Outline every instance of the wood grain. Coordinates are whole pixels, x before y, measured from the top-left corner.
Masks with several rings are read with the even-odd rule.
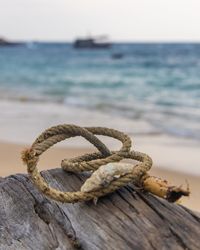
[[[174,250],[189,249],[200,250],[200,215],[185,208],[179,205],[169,203],[166,201],[144,193],[130,185],[112,194],[98,200],[97,206],[93,202],[70,204],[64,204],[50,200],[43,196],[34,186],[27,175],[21,174],[15,175],[0,179],[0,249],[4,250],[11,249],[15,250],[20,249],[24,250],[35,249],[40,250],[57,249],[81,249],[96,250],[103,249],[124,250],[157,249],[161,250],[167,249]],[[43,171],[42,174],[52,187],[65,191],[72,191],[79,190],[85,178],[85,174],[69,174],[60,169],[55,169],[48,171]]]

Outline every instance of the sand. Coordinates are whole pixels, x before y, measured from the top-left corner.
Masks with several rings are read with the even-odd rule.
[[[181,185],[186,186],[186,179],[189,184],[191,192],[190,198],[182,198],[181,204],[187,207],[196,211],[200,211],[200,176],[196,175],[192,175],[187,173],[184,173],[173,171],[168,166],[164,166],[154,165],[151,171],[151,174],[168,180],[171,184],[176,185]],[[24,166],[20,158],[20,152],[27,146],[18,144],[4,142],[0,142],[0,150],[1,154],[0,161],[0,175],[4,177],[12,174],[21,173],[26,173],[26,166]],[[50,149],[42,156],[38,166],[40,170],[50,169],[51,168],[60,167],[61,160],[65,158],[69,158],[83,154],[87,152],[92,152],[94,148],[78,147],[55,147]],[[167,162],[168,156],[162,153],[158,155],[166,158],[166,164]],[[182,155],[188,153],[186,147],[186,152],[182,151]],[[150,148],[150,152],[154,150],[154,148]],[[147,148],[148,150],[148,144],[145,144]]]

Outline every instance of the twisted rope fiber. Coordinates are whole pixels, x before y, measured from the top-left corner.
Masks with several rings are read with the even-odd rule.
[[[55,126],[46,130],[35,140],[30,149],[26,150],[22,155],[22,159],[27,165],[27,169],[30,176],[34,183],[38,188],[41,191],[47,196],[58,201],[72,203],[89,200],[103,196],[116,190],[123,186],[124,186],[131,182],[138,183],[146,174],[152,165],[152,161],[149,156],[141,152],[131,151],[131,139],[125,134],[119,131],[112,129],[101,127],[81,127],[74,125],[64,124],[62,125]],[[68,138],[77,136],[82,136],[95,146],[100,151],[95,153],[83,155],[69,160],[67,159],[62,160],[61,165],[64,170],[77,173],[77,172],[88,171],[94,171],[101,166],[111,162],[118,162],[125,158],[133,159],[142,162],[135,165],[131,174],[127,174],[113,181],[107,186],[97,191],[85,192],[78,191],[76,192],[64,192],[50,187],[38,171],[37,164],[39,160],[39,156],[52,146],[57,143]],[[118,151],[111,151],[94,135],[102,135],[112,137],[122,142],[122,148]]]

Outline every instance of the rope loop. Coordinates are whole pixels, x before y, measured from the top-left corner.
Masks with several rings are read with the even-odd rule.
[[[30,149],[25,150],[22,154],[22,160],[26,163],[28,172],[35,185],[37,186],[39,190],[49,197],[57,201],[72,203],[89,200],[103,196],[114,191],[131,182],[137,183],[147,172],[152,167],[152,161],[149,156],[141,152],[131,151],[131,140],[129,136],[117,130],[101,127],[81,127],[74,125],[64,124],[62,125],[55,126],[46,130],[35,140]],[[96,152],[91,154],[87,154],[71,159],[65,159],[61,161],[61,166],[64,170],[76,173],[84,171],[95,171],[101,166],[109,163],[122,161],[120,160],[127,158],[141,162],[135,165],[131,173],[125,174],[119,178],[113,181],[107,186],[96,191],[86,192],[76,191],[78,192],[64,192],[50,187],[43,177],[42,177],[37,168],[37,164],[39,160],[40,155],[52,146],[57,143],[68,138],[77,136],[82,136],[97,148],[99,152]],[[122,142],[122,148],[118,151],[110,151],[95,135],[101,135],[114,138]]]

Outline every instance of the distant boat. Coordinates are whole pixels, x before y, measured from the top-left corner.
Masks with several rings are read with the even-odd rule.
[[[73,44],[74,48],[79,49],[107,49],[111,47],[111,43],[109,42],[108,41],[106,36],[101,36],[99,37],[95,37],[97,38],[92,37],[80,38],[76,39]]]
[[[119,52],[117,53],[113,53],[111,56],[112,59],[122,59],[124,56],[124,54]]]

